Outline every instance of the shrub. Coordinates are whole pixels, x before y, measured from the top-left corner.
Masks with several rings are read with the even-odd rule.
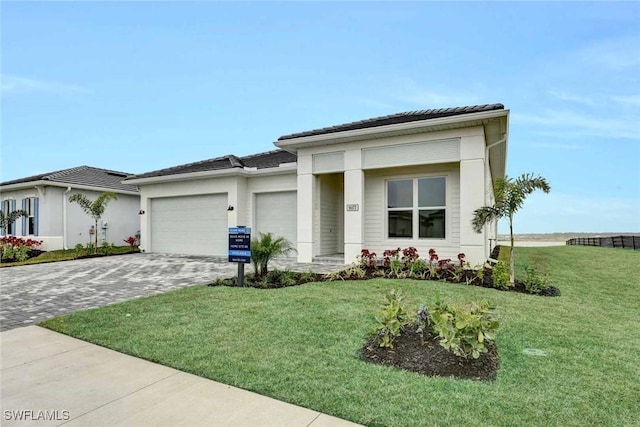
[[[367,268],[374,269],[377,267],[377,256],[375,252],[371,252],[367,249],[363,249],[360,256],[359,260],[359,264],[363,267]]]
[[[31,239],[26,239],[14,236],[5,236],[0,238],[0,258],[2,262],[19,262],[24,261],[29,258],[29,252],[34,250],[42,244],[42,241]]]
[[[259,239],[254,239],[251,243],[251,258],[254,268],[254,273],[257,279],[261,278],[268,273],[268,264],[274,257],[283,256],[295,251],[292,243],[284,237],[275,237],[270,233],[260,233]]]
[[[361,280],[365,278],[366,276],[366,271],[361,264],[354,263],[349,267],[344,270],[345,276],[345,278],[353,280]]]
[[[492,270],[492,280],[494,288],[503,289],[508,289],[510,286],[509,272],[510,272],[508,264],[503,261],[498,261]]]
[[[466,358],[470,356],[475,359],[479,358],[481,353],[487,353],[486,343],[495,340],[495,332],[500,324],[493,318],[492,311],[487,303],[471,302],[461,305],[454,305],[441,301],[437,301],[434,309],[431,314],[431,320],[434,333],[440,337],[440,345],[447,350],[453,352],[456,356]]]
[[[545,273],[539,272],[535,267],[525,266],[525,278],[523,282],[526,289],[529,293],[536,294],[540,294],[546,291],[550,287],[549,282],[548,275]]]
[[[407,323],[407,313],[405,307],[404,297],[398,289],[392,289],[386,294],[381,307],[375,316],[379,326],[376,327],[377,341],[380,347],[393,348],[393,341],[400,335],[402,328]]]
[[[128,244],[129,244],[130,248],[130,251],[133,252],[138,243],[138,238],[134,236],[130,236],[123,240],[123,241]]]

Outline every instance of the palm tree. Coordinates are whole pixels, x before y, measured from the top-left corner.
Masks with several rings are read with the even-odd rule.
[[[271,232],[266,233],[260,233],[260,239],[254,239],[251,244],[251,258],[254,269],[254,277],[258,279],[265,276],[268,272],[268,264],[274,257],[283,256],[295,251],[292,243],[287,239],[283,237],[274,238]]]
[[[514,215],[522,206],[527,196],[536,190],[541,190],[548,194],[550,190],[550,186],[545,178],[531,174],[524,174],[514,180],[508,177],[496,179],[494,191],[495,199],[493,206],[484,206],[474,211],[474,216],[472,223],[475,232],[480,233],[486,224],[495,220],[506,217],[509,223],[510,237],[510,283],[513,287],[515,283],[514,264],[514,248],[513,219]]]
[[[85,195],[81,193],[77,193],[69,197],[69,203],[77,202],[83,210],[83,211],[94,219],[95,225],[95,238],[94,253],[97,253],[98,241],[98,223],[102,216],[110,200],[117,200],[117,195],[112,192],[103,192],[96,200],[92,201]]]
[[[5,214],[5,212],[0,209],[0,228],[4,229],[6,234],[8,234],[7,231],[10,225],[14,223],[18,218],[23,217],[28,217],[28,213],[26,211],[19,209],[21,210],[15,210],[11,212]]]

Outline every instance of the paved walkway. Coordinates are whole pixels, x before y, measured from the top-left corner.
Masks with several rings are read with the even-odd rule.
[[[149,254],[128,255],[86,259],[72,261],[4,268],[0,269],[0,330],[4,331],[18,327],[36,324],[43,320],[62,314],[89,308],[97,307],[138,297],[160,293],[187,286],[210,283],[218,277],[230,277],[237,274],[237,264],[227,263],[224,258]],[[343,267],[336,264],[298,264],[292,259],[279,259],[272,263],[274,267],[303,271],[325,272]],[[253,270],[248,266],[247,271]]]
[[[238,426],[347,427],[355,424],[308,409],[286,403],[123,354],[35,326],[29,326],[0,333],[1,353],[1,422],[2,426],[125,426]]]

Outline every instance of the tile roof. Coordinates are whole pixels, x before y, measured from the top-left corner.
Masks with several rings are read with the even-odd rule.
[[[344,124],[285,135],[278,138],[278,141],[286,140],[303,137],[319,135],[388,125],[446,117],[496,110],[504,110],[504,104],[486,104],[484,105],[466,106],[462,107],[434,109],[406,112],[400,113],[368,119]]]
[[[13,180],[0,183],[1,186],[39,181],[48,181],[66,184],[70,184],[90,186],[115,190],[131,191],[135,192],[139,191],[136,186],[128,184],[121,184],[126,177],[132,175],[128,173],[96,168],[88,166],[80,166],[78,167],[51,172]]]
[[[245,167],[262,169],[278,167],[280,164],[297,162],[297,155],[281,150],[275,150],[242,157],[232,155],[228,155],[192,163],[172,167],[128,177],[127,179],[135,179],[200,172],[237,168],[242,169]]]

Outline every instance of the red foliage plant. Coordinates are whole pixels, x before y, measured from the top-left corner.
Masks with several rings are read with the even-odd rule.
[[[363,249],[361,252],[361,264],[367,267],[368,268],[376,268],[377,266],[376,256],[377,256],[375,252],[371,252],[367,249]]]
[[[14,247],[25,246],[34,249],[39,246],[44,242],[40,240],[29,239],[31,238],[24,239],[20,237],[14,236],[4,236],[0,238],[0,246],[9,246]]]

